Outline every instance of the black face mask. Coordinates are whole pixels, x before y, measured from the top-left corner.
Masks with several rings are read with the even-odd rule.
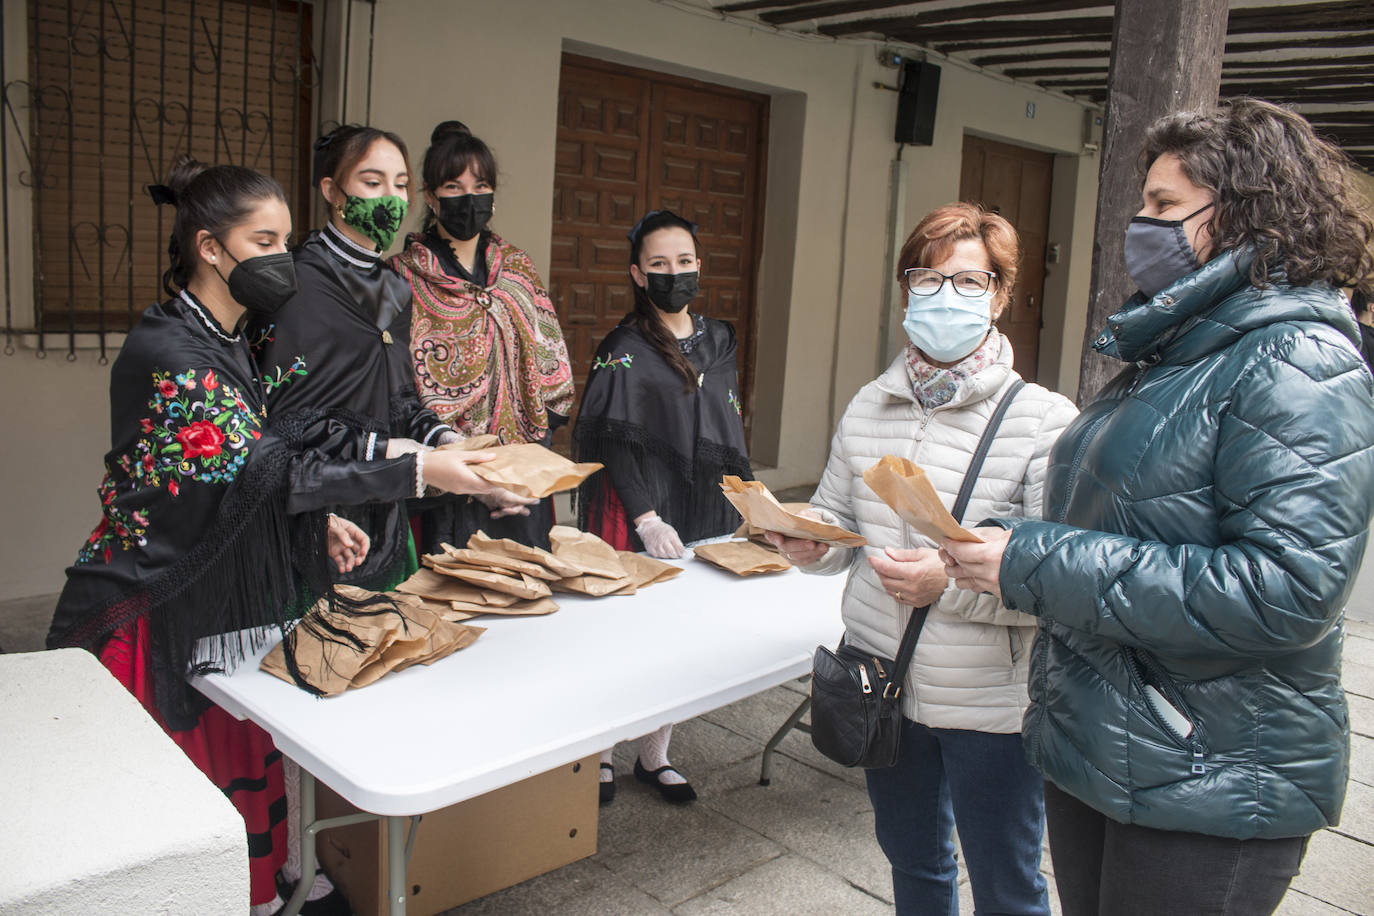
[[[479,234],[487,225],[494,211],[494,193],[489,192],[482,194],[472,194],[438,198],[439,208],[437,215],[438,222],[453,238],[465,241]]]
[[[229,258],[236,262],[225,282],[233,299],[248,311],[263,314],[272,314],[281,308],[297,291],[293,257],[289,252],[284,252],[253,257],[241,261],[233,256],[221,242],[221,247]]]
[[[674,313],[680,312],[699,294],[698,271],[673,274],[661,273],[646,273],[646,290],[649,300],[657,307],[665,312]]]

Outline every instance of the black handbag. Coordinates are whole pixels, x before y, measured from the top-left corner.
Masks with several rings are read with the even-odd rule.
[[[822,645],[815,650],[811,686],[810,734],[813,744],[823,755],[844,766],[872,768],[889,767],[897,762],[901,724],[900,698],[905,677],[929,609],[929,605],[913,609],[894,660],[878,657],[843,642],[833,651]],[[1017,379],[995,409],[973,455],[951,513],[960,522],[993,439],[1010,404],[1025,383]]]

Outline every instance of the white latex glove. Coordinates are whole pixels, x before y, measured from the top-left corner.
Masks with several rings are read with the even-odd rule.
[[[685,555],[685,549],[675,529],[655,513],[644,518],[636,524],[636,532],[650,554],[655,557],[665,559],[677,559]]]
[[[502,488],[497,488],[489,492],[474,494],[475,498],[491,510],[490,517],[494,519],[507,516],[518,515],[528,516],[530,512],[530,506],[538,502],[518,495],[509,490]]]
[[[412,439],[400,437],[394,437],[387,440],[385,457],[390,460],[404,455],[427,450],[427,447]]]
[[[459,433],[452,430],[446,430],[437,436],[435,445],[444,445],[461,441],[465,438]]]

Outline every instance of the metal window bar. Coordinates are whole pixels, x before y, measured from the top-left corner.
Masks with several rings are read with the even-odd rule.
[[[129,330],[147,304],[165,297],[160,285],[173,215],[149,201],[143,187],[164,181],[176,160],[185,153],[206,162],[243,164],[276,176],[287,190],[297,229],[309,225],[311,127],[324,121],[317,98],[325,63],[315,49],[316,17],[326,18],[333,0],[30,0],[24,5],[0,4],[0,251],[4,272],[4,354],[12,355],[31,337],[36,357],[45,358],[54,338],[72,361],[89,334],[103,364],[113,336]],[[20,33],[27,39],[27,64],[7,44]],[[13,240],[33,237],[32,261]]]

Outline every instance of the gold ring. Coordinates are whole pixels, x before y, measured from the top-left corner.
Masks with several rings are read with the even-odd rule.
[[[902,599],[900,591],[897,591],[895,594],[896,599],[900,603]]]

